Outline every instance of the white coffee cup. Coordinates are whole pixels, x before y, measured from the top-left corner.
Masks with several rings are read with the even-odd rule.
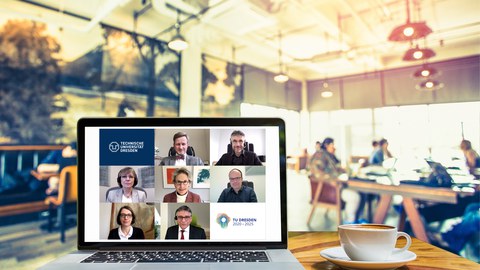
[[[403,232],[398,232],[396,227],[382,224],[346,224],[338,226],[338,231],[341,245],[348,257],[354,261],[384,261],[389,259],[392,254],[403,252],[409,248],[411,244],[411,239],[409,235]],[[400,237],[405,237],[407,241],[406,245],[403,248],[395,249],[396,240]]]

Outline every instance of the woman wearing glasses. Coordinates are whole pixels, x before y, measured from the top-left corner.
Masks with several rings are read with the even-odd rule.
[[[118,228],[113,229],[109,232],[108,239],[117,240],[145,239],[143,230],[137,227],[132,226],[136,222],[136,217],[131,207],[127,206],[122,206],[117,215],[116,221],[119,226]]]
[[[191,183],[190,173],[187,169],[182,167],[175,170],[173,174],[173,183],[175,187],[175,191],[171,193],[166,194],[163,199],[163,202],[170,203],[201,203],[201,199],[199,195],[190,191],[189,190]]]

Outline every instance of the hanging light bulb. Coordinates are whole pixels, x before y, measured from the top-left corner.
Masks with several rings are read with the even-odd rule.
[[[403,61],[408,61],[425,60],[435,56],[436,54],[434,51],[428,48],[421,48],[417,45],[413,48],[409,48],[411,49],[407,50],[403,57]]]
[[[177,10],[177,21],[175,25],[176,33],[172,38],[168,44],[169,48],[178,52],[187,49],[189,45],[185,38],[180,34],[180,29],[181,25],[180,20],[180,12],[181,11]]]
[[[438,74],[439,73],[438,70],[432,67],[430,67],[426,64],[424,64],[421,68],[415,71],[413,75],[416,78],[425,78],[432,77]]]
[[[419,90],[430,91],[434,91],[443,88],[444,84],[438,81],[437,81],[430,78],[424,81],[423,81],[416,85],[416,88]]]
[[[279,62],[279,72],[278,74],[274,76],[274,81],[278,83],[284,83],[288,81],[289,80],[289,76],[284,72],[283,68],[284,68],[282,60],[281,38],[281,32],[279,32],[279,44],[278,48]]]
[[[407,18],[406,23],[396,27],[393,29],[388,38],[388,40],[397,42],[410,41],[421,38],[423,38],[432,33],[432,29],[426,25],[426,22],[411,22],[410,19],[409,0],[406,0],[406,6]]]
[[[328,83],[329,82],[325,81],[323,83],[323,91],[321,92],[321,96],[324,98],[329,98],[333,96],[333,93],[329,87]]]

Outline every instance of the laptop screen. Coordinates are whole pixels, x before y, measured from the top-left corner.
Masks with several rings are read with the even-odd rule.
[[[286,218],[285,126],[283,120],[275,118],[85,118],[78,121],[78,196],[78,217],[79,249],[88,249],[124,247],[154,248],[240,246],[253,246],[286,248],[287,227]]]

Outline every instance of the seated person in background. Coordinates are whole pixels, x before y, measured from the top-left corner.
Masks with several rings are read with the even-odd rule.
[[[460,147],[464,154],[466,160],[466,164],[470,173],[470,174],[474,175],[476,169],[480,167],[480,158],[479,154],[472,149],[471,142],[468,140],[462,140],[460,146]]]
[[[203,161],[199,157],[187,155],[188,141],[189,139],[187,134],[183,132],[179,132],[173,135],[173,146],[175,150],[176,154],[175,156],[170,156],[166,157],[161,160],[160,165],[173,165],[177,166],[194,165],[204,165]]]
[[[388,158],[392,158],[393,157],[389,151],[388,148],[388,141],[385,139],[381,139],[378,143],[379,146],[377,150],[374,151],[371,155],[369,159],[369,165],[377,165],[382,166],[383,161]]]
[[[77,164],[76,156],[77,158],[76,142],[72,142],[72,143],[66,146],[61,150],[55,150],[50,152],[40,163],[34,173],[60,173],[64,167]],[[59,180],[59,176],[55,175],[48,178],[48,182],[43,180],[36,179],[32,179],[29,184],[32,190],[39,189],[45,189],[45,193],[48,195],[55,195],[58,191]],[[46,183],[49,185],[47,189]]]
[[[134,169],[130,167],[126,167],[121,169],[118,173],[117,182],[120,188],[115,190],[108,192],[107,202],[118,202],[118,203],[122,202],[126,203],[131,202],[137,203],[138,202],[145,202],[147,196],[145,191],[133,188],[138,184],[138,178],[136,173]]]
[[[191,202],[196,203],[200,203],[201,199],[199,195],[190,191],[189,190],[191,183],[190,173],[187,169],[182,167],[175,170],[173,174],[173,183],[176,189],[174,192],[166,194],[163,199],[163,202],[178,203]]]
[[[243,176],[242,172],[238,169],[234,168],[229,173],[229,179],[231,187],[224,189],[219,197],[218,202],[258,202],[255,191],[250,187],[242,185],[243,180]]]
[[[236,130],[231,133],[230,141],[232,149],[232,153],[224,153],[215,165],[263,165],[257,155],[253,152],[248,151],[244,150],[245,135],[241,130]]]
[[[191,225],[192,219],[192,210],[188,206],[184,205],[178,208],[175,212],[175,220],[177,221],[177,225],[172,226],[168,228],[166,234],[165,239],[185,240],[194,239],[206,239],[206,234],[203,228],[198,227]]]
[[[135,225],[136,217],[131,207],[127,206],[122,206],[119,211],[116,218],[116,222],[119,227],[111,230],[108,235],[108,239],[119,240],[141,239],[145,239],[144,233],[141,228],[134,227],[131,225]]]
[[[335,155],[335,151],[334,140],[331,138],[325,138],[321,145],[321,149],[313,154],[310,160],[310,178],[314,181],[320,181],[330,179],[335,179],[341,177],[341,175],[345,175],[345,170],[340,166],[340,162]],[[345,223],[352,223],[356,222],[356,216],[359,209],[360,201],[361,199],[359,194],[355,191],[343,188],[341,192],[341,198],[345,203],[345,210],[346,214]]]
[[[430,237],[443,247],[457,254],[464,249],[468,242],[474,245],[472,249],[476,249],[476,259],[480,259],[480,254],[478,251],[480,244],[479,242],[475,240],[475,234],[480,234],[480,202],[473,202],[467,206],[460,222],[455,224],[447,231],[439,234],[434,234]]]

